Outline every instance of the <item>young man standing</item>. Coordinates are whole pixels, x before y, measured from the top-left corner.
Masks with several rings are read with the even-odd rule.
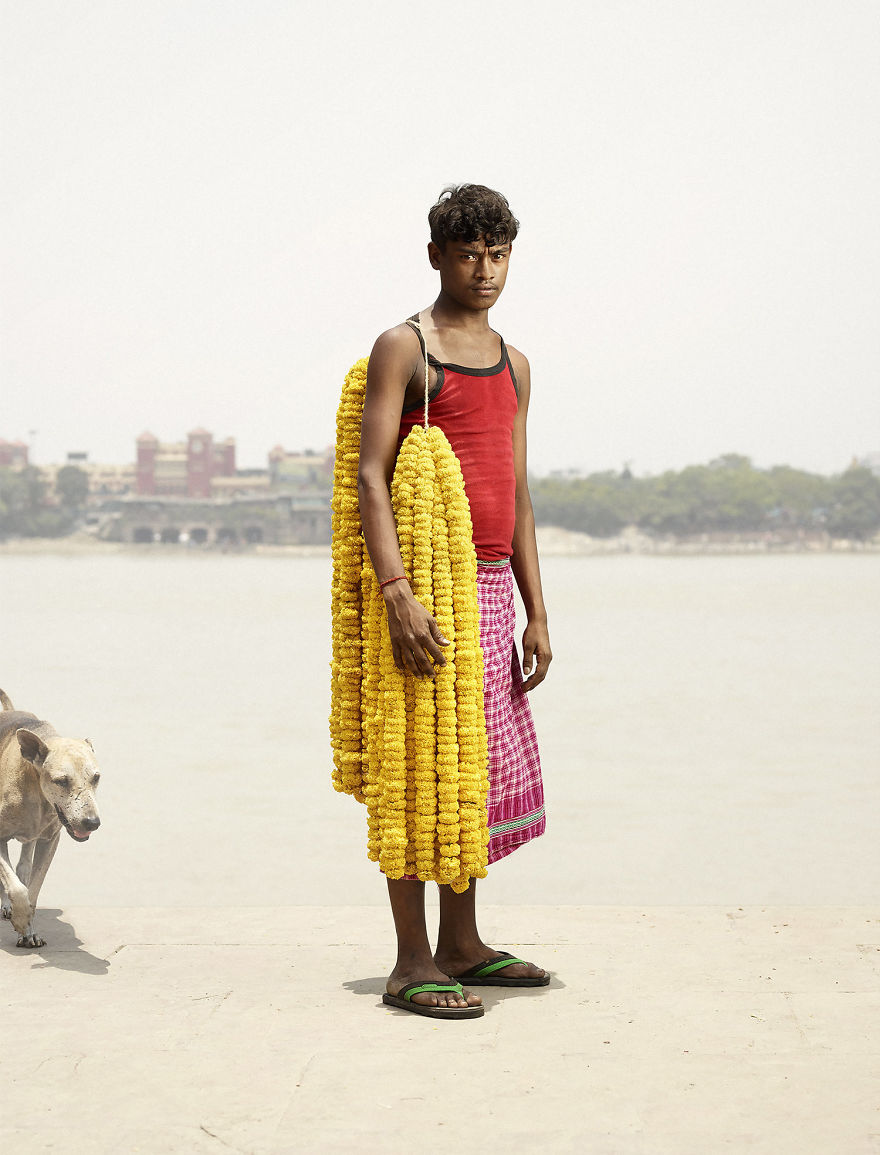
[[[477,184],[446,189],[430,212],[429,261],[440,277],[440,292],[433,305],[379,336],[370,355],[362,427],[358,488],[363,535],[384,596],[394,661],[415,677],[433,677],[435,664],[442,667],[445,641],[430,613],[414,597],[403,572],[389,488],[400,443],[424,411],[425,361],[429,374],[429,422],[443,430],[461,464],[471,513],[478,564],[478,589],[489,761],[489,863],[544,832],[544,810],[539,758],[526,694],[545,679],[551,656],[526,468],[526,421],[530,390],[529,362],[489,327],[488,314],[504,287],[518,225],[503,195]],[[388,980],[385,1002],[434,1017],[473,1017],[483,1012],[480,997],[457,985],[540,986],[550,982],[546,971],[486,946],[477,930],[474,879],[462,895],[440,886],[440,925],[436,952],[432,954],[425,925],[424,882],[405,878],[387,881],[398,941],[398,960]],[[521,673],[515,650],[513,592],[515,579],[527,615]]]

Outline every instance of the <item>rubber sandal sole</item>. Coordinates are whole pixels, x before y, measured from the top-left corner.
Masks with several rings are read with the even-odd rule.
[[[481,1006],[462,1008],[436,1007],[399,998],[386,993],[382,999],[383,1003],[390,1006],[430,1018],[459,1019],[482,1017],[485,1009]]]
[[[549,985],[551,978],[549,974],[542,979],[514,978],[497,978],[490,977],[483,979],[479,979],[471,977],[453,976],[470,987],[479,986],[514,987],[524,988],[529,987],[541,987]]]
[[[517,987],[541,987],[549,984],[552,977],[548,974],[541,978],[505,977],[498,972],[512,965],[529,965],[524,960],[512,955],[508,952],[499,952],[497,957],[481,964],[477,964],[461,975],[452,976],[457,983],[476,986]],[[490,970],[484,975],[480,972]]]

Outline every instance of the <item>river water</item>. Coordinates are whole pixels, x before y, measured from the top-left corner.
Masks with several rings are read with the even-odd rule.
[[[542,563],[555,658],[548,680],[531,696],[543,755],[548,811],[548,834],[495,867],[480,885],[483,902],[543,904],[872,903],[880,890],[880,711],[880,555],[876,554],[695,557],[549,557]],[[151,552],[105,555],[6,554],[0,557],[0,683],[19,708],[32,710],[69,735],[92,737],[102,765],[102,828],[82,847],[64,839],[43,891],[43,905],[229,905],[232,918],[254,905],[383,902],[385,889],[375,866],[366,860],[363,810],[330,788],[328,742],[329,558]]]

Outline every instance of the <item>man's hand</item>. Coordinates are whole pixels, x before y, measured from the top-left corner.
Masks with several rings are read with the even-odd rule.
[[[546,676],[552,658],[546,621],[529,622],[523,634],[523,652],[522,669],[526,679],[523,685],[524,692],[528,692],[541,683]],[[533,660],[536,664],[532,673]]]
[[[411,673],[418,677],[435,677],[435,666],[443,667],[446,663],[440,647],[451,644],[443,636],[433,616],[415,599],[407,582],[399,581],[385,587],[384,592],[394,663],[400,670]]]

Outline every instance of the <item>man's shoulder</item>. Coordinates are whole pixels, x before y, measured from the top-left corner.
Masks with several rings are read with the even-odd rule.
[[[376,374],[399,383],[407,384],[416,372],[421,361],[421,348],[418,337],[412,328],[405,323],[401,323],[381,333],[374,343],[369,360],[368,379],[376,379]]]
[[[414,330],[405,321],[381,333],[374,343],[373,353],[388,356],[411,356],[413,351],[420,352],[420,343]]]
[[[517,348],[505,342],[508,354],[514,373],[518,379],[528,378],[530,372],[530,368],[528,360],[524,354]]]

